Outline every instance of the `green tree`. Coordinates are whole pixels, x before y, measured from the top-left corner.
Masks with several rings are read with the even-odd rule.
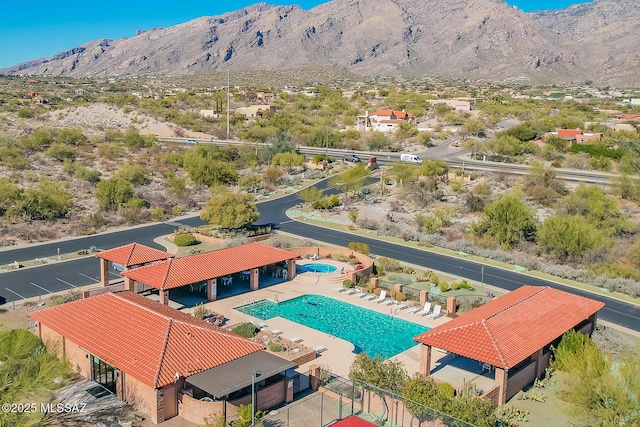
[[[351,366],[349,374],[349,378],[363,382],[364,387],[372,386],[377,387],[373,391],[380,397],[383,408],[383,412],[380,417],[380,420],[386,421],[388,417],[388,403],[385,396],[380,391],[380,389],[395,393],[400,393],[403,385],[407,379],[408,375],[402,362],[397,362],[377,356],[373,358],[369,357],[364,351],[357,355]]]
[[[48,220],[63,217],[69,213],[73,207],[73,196],[67,192],[64,184],[53,182],[45,178],[40,181],[36,187],[27,189],[19,200],[9,209],[9,216],[19,216],[26,220]]]
[[[575,215],[579,215],[584,217],[592,224],[609,234],[621,234],[633,231],[635,228],[629,221],[628,216],[623,213],[617,203],[606,195],[602,189],[598,187],[585,185],[581,183],[578,188],[558,201],[558,214]]]
[[[371,174],[371,171],[363,165],[358,165],[330,178],[329,183],[339,188],[347,195],[352,191],[355,191],[363,186],[365,178]]]
[[[130,182],[135,185],[140,185],[144,184],[148,182],[145,169],[139,165],[130,164],[126,164],[121,166],[115,176],[116,176]]]
[[[250,225],[259,218],[259,213],[254,201],[253,195],[247,194],[238,194],[223,190],[215,193],[216,195],[207,201],[200,216],[201,219],[210,223],[224,228],[235,229],[243,228]]]
[[[419,167],[419,171],[420,175],[432,177],[445,177],[449,170],[449,168],[445,161],[439,160],[427,160]]]
[[[417,171],[417,166],[406,163],[401,162],[397,162],[392,165],[391,171],[391,175],[395,177],[399,184],[403,187],[409,184],[410,180],[414,177]]]
[[[188,173],[190,178],[196,183],[210,186],[234,184],[238,178],[238,172],[234,165],[230,163],[222,161],[208,159],[204,157],[196,156],[189,156],[185,155],[184,162],[184,168]]]
[[[47,149],[46,154],[47,156],[59,161],[62,161],[66,159],[73,159],[75,154],[74,149],[64,144],[60,143],[54,143]]]
[[[414,124],[409,122],[405,122],[400,124],[397,128],[394,134],[397,140],[401,140],[413,137],[418,135],[418,130]]]
[[[535,239],[536,225],[533,212],[525,203],[519,191],[513,191],[501,196],[495,201],[486,205],[482,213],[480,221],[472,225],[472,231],[477,236],[489,235],[493,238],[505,248],[511,248],[523,241],[532,241]]]
[[[294,166],[301,166],[304,161],[304,155],[293,152],[287,153],[279,153],[274,156],[272,160],[272,165],[278,165],[283,167],[289,173],[291,172]]]
[[[387,137],[383,132],[374,131],[367,140],[367,144],[371,151],[380,151],[390,149],[393,145],[391,141]]]
[[[134,187],[132,183],[120,177],[113,177],[109,179],[101,181],[96,185],[96,192],[95,196],[99,203],[102,209],[109,210],[117,209],[121,205],[125,204],[134,197]]]
[[[577,256],[581,256],[601,244],[604,238],[597,226],[590,224],[586,218],[581,216],[555,215],[546,219],[538,229],[538,244],[544,251],[562,259]]]
[[[440,394],[436,383],[431,379],[416,373],[403,384],[402,389],[402,396],[408,399],[405,403],[406,407],[413,416],[418,419],[419,424],[432,418],[434,409],[441,412],[446,406],[446,400]]]
[[[637,355],[632,349],[625,349],[619,361],[613,362],[611,356],[602,353],[589,337],[578,332],[570,331],[564,335],[553,355],[553,367],[566,373],[560,385],[563,399],[572,404],[571,411],[583,419],[587,425],[604,425],[608,426],[635,425],[640,424],[640,413],[638,409],[638,399],[640,399],[640,366],[637,362]]]
[[[0,216],[4,215],[14,203],[20,199],[22,192],[19,186],[10,181],[8,178],[0,178]]]
[[[152,135],[142,136],[137,129],[133,128],[128,128],[124,134],[123,140],[125,144],[129,147],[134,148],[140,148],[151,147],[155,145],[157,141],[156,137]]]
[[[465,121],[462,127],[462,131],[467,134],[477,137],[484,135],[485,127],[482,121],[477,119],[470,118]]]
[[[303,202],[308,203],[312,203],[317,201],[322,198],[323,193],[322,190],[315,186],[311,186],[303,189],[298,192],[297,195]]]
[[[63,128],[58,131],[55,137],[56,141],[65,144],[69,144],[77,146],[86,144],[89,140],[79,129],[75,129]]]

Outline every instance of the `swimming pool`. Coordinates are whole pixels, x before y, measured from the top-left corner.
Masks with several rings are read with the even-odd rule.
[[[278,316],[346,340],[354,344],[356,354],[363,350],[370,356],[380,355],[385,358],[389,358],[417,345],[412,338],[429,330],[430,328],[411,322],[327,297],[313,294],[309,294],[278,303],[267,300],[263,300],[235,308],[243,313],[263,320],[267,320]]]
[[[337,271],[337,267],[329,264],[317,263],[311,263],[307,264],[299,265],[300,269],[304,272],[327,273],[329,273]]]

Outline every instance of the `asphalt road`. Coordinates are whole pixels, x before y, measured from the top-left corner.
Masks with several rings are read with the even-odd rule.
[[[358,241],[368,244],[373,254],[398,259],[402,261],[479,282],[483,280],[487,284],[510,291],[524,284],[539,286],[548,286],[604,302],[606,306],[600,311],[599,318],[636,331],[640,331],[640,307],[607,297],[495,267],[481,264],[463,259],[445,256],[395,244],[358,236],[291,220],[284,213],[286,209],[300,202],[294,194],[258,204],[261,213],[260,224],[272,223],[275,228],[286,232],[343,246],[352,241]],[[0,301],[11,302],[98,282],[99,268],[98,259],[91,257],[77,260],[0,274]],[[159,235],[171,233],[179,224],[174,221],[126,230],[0,252],[0,264],[6,264],[15,260],[24,260],[47,256],[54,259],[58,247],[63,254],[94,246],[104,250],[130,243],[134,241],[158,247],[152,240]],[[198,217],[179,220],[181,225],[195,226],[203,223]],[[112,279],[118,275],[112,272]]]

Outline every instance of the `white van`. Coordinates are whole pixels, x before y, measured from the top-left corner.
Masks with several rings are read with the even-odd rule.
[[[411,154],[401,154],[400,159],[401,161],[406,163],[421,164],[423,163],[423,161],[419,156]]]

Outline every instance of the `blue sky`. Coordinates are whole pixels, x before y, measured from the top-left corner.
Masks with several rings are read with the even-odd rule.
[[[109,0],[105,2],[70,0],[55,1],[49,0],[33,0],[23,3],[19,1],[3,0],[0,9],[0,68],[6,67],[32,59],[51,56],[61,51],[70,49],[91,40],[106,38],[115,39],[134,36],[137,29],[144,30],[153,27],[167,27],[203,16],[213,16],[236,10],[257,2],[249,0],[226,2],[215,0],[153,0]],[[506,0],[508,4],[514,5],[525,11],[562,8],[572,4],[584,2],[579,0]],[[296,4],[305,9],[309,9],[327,0],[281,0],[267,3],[280,5]]]

